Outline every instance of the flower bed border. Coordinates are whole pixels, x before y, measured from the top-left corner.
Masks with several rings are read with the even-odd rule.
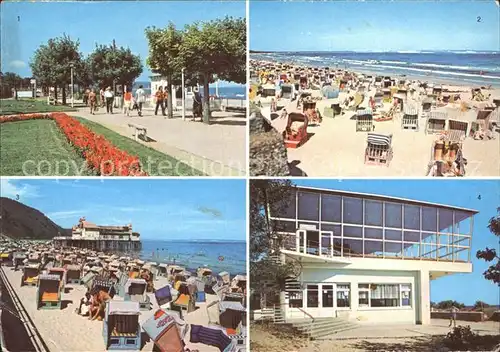
[[[86,127],[77,120],[65,113],[59,112],[53,112],[51,113],[41,113],[0,116],[0,124],[11,122],[48,119],[55,121],[71,145],[79,152],[86,162],[89,167],[96,171],[99,175],[108,176],[149,176],[146,172],[142,171],[139,158],[131,155],[114,146],[106,139],[102,136],[95,133]]]

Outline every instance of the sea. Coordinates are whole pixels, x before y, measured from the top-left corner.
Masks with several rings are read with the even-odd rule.
[[[217,240],[182,240],[160,241],[143,239],[140,255],[141,260],[170,264],[178,264],[184,266],[195,274],[197,268],[201,266],[205,266],[211,269],[215,273],[226,271],[232,275],[241,274],[246,275],[246,241]]]
[[[245,86],[226,86],[224,87],[219,87],[218,90],[219,96],[222,98],[236,99],[240,99],[245,100],[247,92]],[[146,95],[151,95],[151,82],[147,81],[136,81],[133,86],[133,93],[137,89],[139,85],[143,85],[143,89],[145,90]],[[216,91],[215,86],[212,85],[209,87],[210,95],[215,95]],[[202,88],[201,93],[203,96]]]
[[[251,59],[271,61],[316,67],[323,67],[349,69],[356,72],[366,73],[376,75],[395,75],[424,80],[432,81],[436,83],[471,84],[477,85],[500,87],[500,51],[410,51],[388,52],[342,52],[286,52],[264,53],[251,53]]]

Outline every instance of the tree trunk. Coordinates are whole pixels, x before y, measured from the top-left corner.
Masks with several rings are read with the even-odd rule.
[[[55,101],[54,104],[57,105],[58,99],[58,89],[57,85],[54,85],[54,97]],[[49,89],[50,91],[50,88]]]
[[[62,88],[62,104],[65,105],[66,105],[66,84],[64,84]]]
[[[209,78],[207,73],[203,74],[203,122],[207,124],[210,124],[210,111],[209,90]]]
[[[172,75],[168,75],[167,78],[167,102],[168,118],[171,119],[173,118],[173,106],[172,87]]]

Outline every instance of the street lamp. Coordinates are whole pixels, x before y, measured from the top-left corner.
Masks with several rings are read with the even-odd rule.
[[[181,77],[182,95],[182,120],[185,121],[185,89],[184,72],[185,68],[182,68],[181,73]]]
[[[74,105],[74,83],[73,79],[74,73],[74,64],[72,63],[70,64],[71,72],[71,96],[72,94],[71,101],[71,106],[73,109]]]

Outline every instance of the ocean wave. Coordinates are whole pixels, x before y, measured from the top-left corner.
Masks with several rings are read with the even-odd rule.
[[[425,69],[421,69],[409,67],[405,67],[386,65],[374,65],[368,64],[364,66],[382,68],[384,68],[401,69],[409,71],[423,72],[428,73],[432,73],[442,75],[461,76],[472,77],[476,77],[484,79],[485,78],[500,80],[499,76],[484,75],[468,73],[460,72],[443,71],[439,70],[440,71]]]

